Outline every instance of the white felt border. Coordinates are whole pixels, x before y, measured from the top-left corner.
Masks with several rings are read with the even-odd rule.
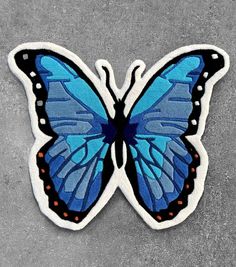
[[[34,43],[29,43],[21,44],[9,53],[8,60],[9,66],[11,70],[20,80],[24,85],[28,99],[29,111],[31,119],[32,130],[36,140],[30,153],[29,166],[33,190],[36,199],[42,212],[56,224],[61,227],[73,230],[77,230],[81,229],[87,225],[105,205],[119,186],[126,197],[144,220],[152,229],[164,229],[178,224],[185,220],[195,209],[204,189],[204,183],[207,171],[208,163],[208,156],[200,140],[204,131],[206,119],[209,111],[209,104],[213,86],[217,81],[225,75],[229,68],[229,57],[225,51],[215,46],[203,44],[201,45],[194,45],[182,47],[170,53],[158,62],[142,77],[141,76],[145,68],[144,62],[140,60],[133,62],[127,72],[125,81],[121,89],[118,89],[115,83],[113,71],[109,63],[105,60],[97,60],[96,67],[100,76],[100,79],[84,64],[80,58],[73,53],[62,47],[51,43],[38,42]],[[113,106],[114,102],[106,87],[106,77],[102,66],[106,66],[110,74],[110,85],[118,99],[122,97],[128,89],[130,83],[132,70],[137,66],[140,66],[135,75],[136,81],[128,95],[125,102],[126,103],[125,114],[127,115],[133,104],[140,94],[145,85],[155,72],[172,59],[184,53],[190,52],[194,50],[200,50],[212,49],[224,56],[225,66],[206,82],[205,87],[205,93],[201,100],[201,104],[203,111],[199,119],[199,127],[196,135],[187,138],[195,147],[201,158],[201,164],[197,169],[197,175],[194,185],[194,190],[188,198],[188,206],[179,212],[179,214],[173,219],[168,221],[160,222],[155,221],[139,204],[135,197],[131,186],[125,172],[124,167],[118,169],[115,163],[114,150],[114,144],[112,147],[112,158],[115,165],[115,170],[108,184],[98,202],[91,210],[83,221],[79,223],[70,222],[62,219],[48,207],[48,198],[44,191],[43,181],[39,177],[39,171],[36,162],[36,154],[43,145],[51,139],[40,131],[38,124],[38,120],[34,104],[36,99],[32,89],[32,84],[30,80],[17,66],[14,59],[15,54],[24,49],[48,49],[60,54],[68,58],[80,67],[96,87],[104,102],[111,116],[114,117],[115,112]],[[124,162],[126,158],[126,149],[124,144]]]

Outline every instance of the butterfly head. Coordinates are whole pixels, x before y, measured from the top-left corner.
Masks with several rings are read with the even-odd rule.
[[[123,101],[120,99],[118,99],[114,105],[114,107],[117,115],[118,114],[120,115],[123,114],[124,109],[125,105]]]

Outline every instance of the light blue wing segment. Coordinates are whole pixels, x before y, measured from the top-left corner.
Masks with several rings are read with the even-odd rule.
[[[189,173],[188,166],[192,162],[192,158],[184,144],[180,138],[172,138],[164,136],[136,135],[135,140],[137,144],[130,146],[132,155],[134,159],[137,175],[139,190],[140,195],[148,208],[152,211],[157,212],[168,207],[169,203],[177,198],[183,189],[185,179],[188,177]]]
[[[188,126],[188,119],[192,111],[192,90],[204,66],[203,60],[201,56],[186,56],[177,62],[177,63],[170,66],[158,76],[153,81],[150,86],[139,100],[131,112],[130,119],[130,123],[138,123],[137,132],[139,134],[153,134],[169,136],[179,136],[187,130]]]
[[[51,127],[58,135],[79,134],[95,134],[101,132],[101,124],[107,122],[107,115],[101,101],[92,88],[88,81],[87,83],[83,74],[81,71],[81,77],[68,65],[57,58],[52,56],[48,56],[38,55],[36,58],[36,67],[42,79],[47,90],[48,95],[46,100],[45,109],[48,116]]]
[[[60,136],[50,148],[46,154],[45,159],[48,164],[50,173],[49,173],[59,198],[65,202],[69,210],[74,211],[86,211],[97,199],[101,189],[103,164],[104,159],[108,150],[109,145],[103,142],[104,136],[94,134],[90,136],[86,135],[69,135],[65,137]]]

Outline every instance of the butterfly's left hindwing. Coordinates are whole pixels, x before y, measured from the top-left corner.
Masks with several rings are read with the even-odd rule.
[[[113,165],[111,159],[110,150],[111,142],[107,142],[105,134],[103,132],[103,127],[108,125],[108,114],[101,99],[98,95],[95,86],[87,77],[83,71],[70,60],[54,52],[42,49],[40,50],[22,50],[15,55],[15,60],[17,65],[28,77],[32,81],[33,91],[36,97],[35,107],[37,115],[39,129],[45,134],[53,138],[37,152],[36,159],[40,178],[44,183],[45,194],[48,195],[49,207],[59,216],[63,219],[76,223],[80,223],[87,215],[91,208],[96,204],[104,190],[113,172]]]
[[[206,82],[217,72],[225,66],[224,58],[220,53],[210,50],[198,50],[183,54],[173,59],[153,74],[153,75],[147,83],[140,96],[135,102],[128,116],[129,120],[128,129],[132,124],[135,129],[135,133],[132,140],[126,140],[128,152],[128,158],[126,167],[126,171],[138,203],[158,222],[163,222],[172,220],[178,215],[180,211],[188,206],[188,197],[196,188],[195,180],[197,176],[198,168],[201,164],[201,160],[207,160],[200,157],[197,149],[188,140],[186,136],[196,135],[198,131],[201,118],[202,110],[207,108],[201,100],[205,93],[210,94],[206,90]],[[126,100],[126,105],[129,100],[129,94]],[[201,180],[205,177],[197,178]]]

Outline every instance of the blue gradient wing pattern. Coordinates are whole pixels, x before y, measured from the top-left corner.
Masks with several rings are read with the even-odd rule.
[[[137,143],[133,146],[131,146],[131,152],[135,162],[135,166],[137,171],[139,192],[144,202],[149,209],[154,212],[158,212],[161,210],[168,208],[170,202],[171,202],[177,198],[183,189],[185,179],[189,176],[189,165],[192,161],[192,157],[182,140],[178,138],[173,139],[165,136],[136,135],[135,139]]]
[[[49,173],[56,191],[58,192],[59,198],[65,202],[69,210],[76,211],[86,211],[94,202],[97,199],[100,192],[102,181],[103,161],[106,155],[109,145],[103,142],[104,136],[96,134],[91,136],[84,135],[69,135],[65,137],[60,136],[50,148],[46,154],[45,159],[49,167]]]
[[[162,210],[167,209],[170,203],[178,198],[183,189],[184,183],[189,175],[189,167],[193,159],[182,137],[186,133],[189,126],[189,117],[193,110],[192,95],[193,89],[199,78],[204,66],[204,61],[202,57],[198,55],[190,55],[182,58],[162,71],[159,75],[154,78],[144,93],[138,100],[130,114],[130,124],[136,125],[136,135],[134,136],[135,144],[130,145],[131,153],[134,159],[137,173],[138,187],[138,193],[145,205],[147,209],[153,212],[158,212]]]
[[[78,134],[90,134],[101,133],[102,130],[101,125],[108,122],[106,112],[99,98],[86,81],[82,78],[67,64],[52,56],[48,56],[38,55],[36,58],[36,67],[43,81],[48,94],[45,107],[49,122],[53,131],[59,135]]]
[[[102,125],[108,124],[108,117],[100,99],[83,76],[78,74],[73,68],[55,56],[38,54],[35,59],[36,69],[42,80],[47,91],[47,97],[45,103],[45,110],[47,117],[47,121],[53,131],[57,136],[54,142],[47,150],[45,156],[45,160],[48,165],[49,175],[60,200],[65,204],[69,211],[84,212],[92,206],[98,198],[101,193],[102,187],[102,179],[104,160],[110,145],[104,141],[105,137],[102,131]]]

